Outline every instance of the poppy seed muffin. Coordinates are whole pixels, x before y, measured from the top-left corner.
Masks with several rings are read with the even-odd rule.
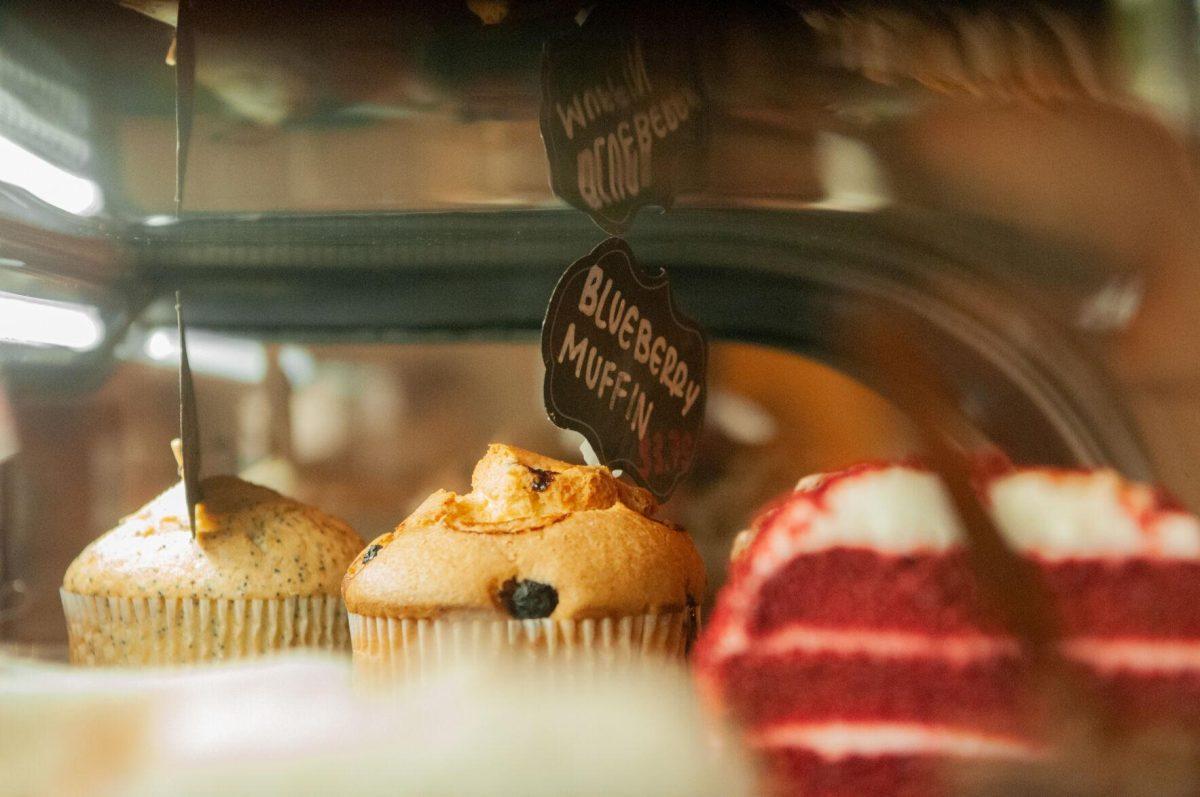
[[[452,654],[478,656],[516,650],[537,655],[559,651],[578,656],[597,654],[610,658],[651,652],[682,657],[696,632],[697,604],[706,585],[702,562],[688,534],[653,518],[658,505],[647,491],[619,482],[607,468],[573,465],[509,446],[493,444],[474,469],[471,491],[463,496],[439,489],[393,531],[374,540],[350,566],[343,584],[356,662],[399,670],[421,669]]]
[[[346,648],[348,641],[345,612],[337,592],[343,572],[362,544],[360,537],[345,523],[269,489],[228,476],[204,479],[202,501],[197,505],[195,537],[190,530],[182,484],[177,484],[87,546],[65,572],[62,595],[69,630],[71,661],[82,664],[171,664],[244,657],[293,647]]]

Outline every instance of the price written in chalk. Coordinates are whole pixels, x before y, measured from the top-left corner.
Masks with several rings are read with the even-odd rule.
[[[659,478],[689,467],[695,452],[695,436],[692,432],[670,429],[665,432],[657,431],[639,440],[639,454],[635,469],[642,483]]]
[[[692,463],[697,436],[703,419],[706,392],[707,346],[702,330],[675,307],[666,275],[650,276],[638,266],[627,243],[612,237],[566,270],[553,293],[542,330],[542,355],[546,370],[544,396],[548,415],[557,425],[584,433],[604,465],[624,470],[662,499],[668,497]]]

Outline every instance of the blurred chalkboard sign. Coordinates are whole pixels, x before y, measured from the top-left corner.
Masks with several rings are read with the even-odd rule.
[[[696,149],[704,105],[695,75],[688,17],[679,9],[600,4],[575,30],[548,40],[543,50],[540,128],[547,153],[552,188],[564,201],[588,214],[608,234],[624,234],[638,209],[649,204],[669,208],[674,201],[674,188],[688,151]]]

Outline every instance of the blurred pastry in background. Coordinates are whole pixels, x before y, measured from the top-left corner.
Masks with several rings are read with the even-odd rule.
[[[342,591],[349,611],[355,660],[366,672],[416,674],[442,667],[450,657],[482,658],[511,653],[532,657],[552,656],[599,661],[629,660],[646,655],[683,658],[698,628],[698,602],[705,585],[704,567],[688,533],[654,519],[657,506],[648,491],[622,483],[605,467],[574,465],[505,445],[492,444],[474,469],[471,492],[462,495],[439,489],[393,532],[377,537],[347,571]]]
[[[89,665],[168,665],[247,657],[291,648],[346,649],[349,643],[346,613],[339,594],[340,579],[362,544],[358,535],[343,522],[271,490],[230,476],[216,476],[203,480],[203,499],[196,507],[196,533],[191,530],[182,482],[175,485],[86,547],[66,570],[61,593],[68,629],[71,662]]]
[[[1050,596],[1067,676],[1086,699],[1064,710],[1048,698],[1029,657],[984,604],[967,558],[959,521],[937,476],[917,466],[865,465],[804,480],[790,496],[767,507],[737,546],[738,552],[710,624],[697,646],[696,666],[703,693],[721,712],[735,720],[781,794],[941,793],[949,773],[1055,760],[1064,741],[1062,729],[1102,724],[1089,711],[1132,733],[1194,734],[1200,726],[1200,521],[1148,487],[1127,482],[1113,472],[1021,468],[978,475],[982,496],[1009,545],[1033,565]],[[1093,749],[1092,763],[1106,757]]]

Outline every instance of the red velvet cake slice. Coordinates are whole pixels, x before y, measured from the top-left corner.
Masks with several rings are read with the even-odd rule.
[[[935,475],[911,465],[866,465],[804,480],[795,492],[763,513],[739,544],[731,575],[694,657],[699,680],[707,695],[743,727],[748,743],[762,753],[776,788],[787,794],[888,794],[937,792],[939,766],[952,761],[1035,759],[1049,753],[1024,686],[1029,667],[1018,646],[982,606],[962,548],[962,535],[948,498]],[[1127,720],[1200,727],[1200,522],[1147,487],[1126,482],[1111,472],[1020,469],[980,477],[983,496],[1007,541],[1038,568],[1064,636],[1063,652],[1087,684]]]

